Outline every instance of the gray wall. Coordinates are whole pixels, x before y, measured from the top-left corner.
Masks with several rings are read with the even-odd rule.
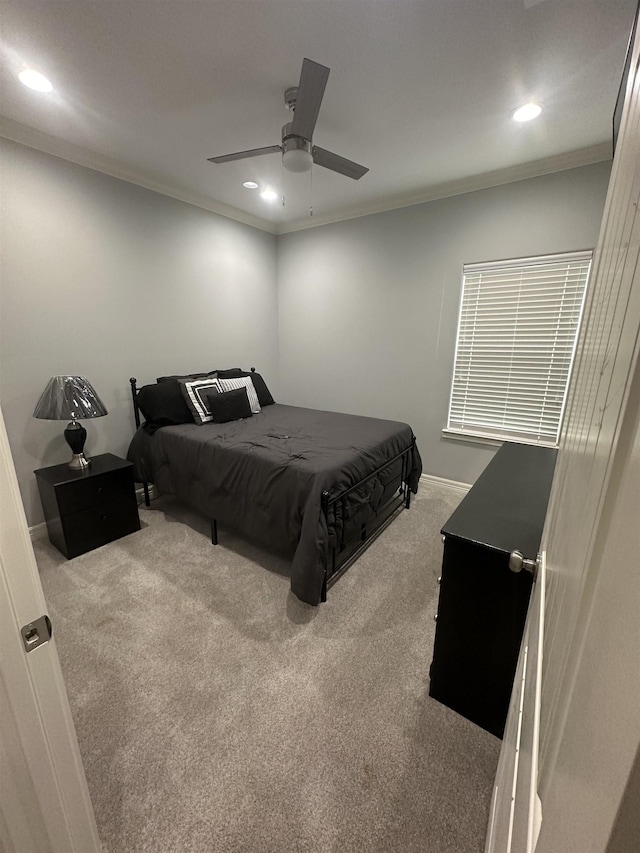
[[[277,392],[277,327],[276,240],[274,236],[155,193],[4,140],[0,144],[2,191],[0,214],[1,259],[0,264],[0,400],[29,524],[39,523],[43,517],[32,470],[66,460],[71,455],[62,435],[65,423],[34,420],[32,410],[48,379],[55,374],[82,374],[93,383],[110,414],[87,423],[87,455],[109,451],[124,456],[134,427],[127,379],[134,374],[142,385],[163,373],[204,371],[227,366],[259,366]]]
[[[463,263],[593,248],[597,241],[611,165],[602,163],[420,205],[284,235],[278,241],[280,396],[289,403],[406,421],[414,428],[426,473],[468,483],[473,483],[495,452],[495,448],[442,438],[441,431],[446,422],[454,353]]]
[[[260,366],[277,398],[289,403],[408,421],[416,432],[426,473],[472,483],[495,452],[491,447],[443,439],[454,350],[462,263],[584,248],[595,246],[611,164],[604,163],[403,209],[276,237],[127,183],[7,141],[0,141],[2,173],[0,287],[0,398],[29,524],[43,520],[32,470],[66,460],[69,452],[62,436],[64,423],[33,420],[32,410],[50,375],[75,372],[89,377],[106,404],[110,415],[88,423],[87,454],[108,452],[125,455],[133,426],[127,378],[136,374],[141,385],[166,372],[191,372],[223,366]]]

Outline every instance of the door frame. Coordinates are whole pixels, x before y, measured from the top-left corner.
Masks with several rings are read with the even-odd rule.
[[[2,414],[0,409],[0,650],[0,758],[9,771],[0,782],[0,844],[9,853],[31,850],[35,853],[98,853],[102,851],[54,638],[27,652],[22,639],[21,628],[48,613],[33,551]]]

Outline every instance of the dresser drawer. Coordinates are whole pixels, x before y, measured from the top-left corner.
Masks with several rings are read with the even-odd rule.
[[[64,516],[61,520],[67,557],[72,558],[140,529],[140,525],[136,500],[132,495],[128,500],[119,499],[79,512]]]
[[[133,497],[134,493],[132,469],[128,467],[91,476],[84,480],[80,479],[70,482],[57,484],[55,488],[59,514],[64,515],[79,512],[113,501],[122,500]]]

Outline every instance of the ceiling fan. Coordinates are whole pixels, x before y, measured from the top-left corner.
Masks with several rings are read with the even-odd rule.
[[[284,167],[293,172],[304,172],[310,170],[313,163],[354,179],[358,180],[367,172],[368,168],[314,145],[312,139],[314,130],[326,85],[330,69],[305,57],[303,61],[298,87],[289,87],[285,92],[285,104],[289,110],[293,112],[293,121],[283,125],[281,144],[252,149],[216,157],[208,158],[209,162],[220,164],[277,152],[281,152]]]

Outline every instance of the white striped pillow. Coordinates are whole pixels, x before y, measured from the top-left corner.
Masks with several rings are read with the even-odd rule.
[[[251,410],[253,414],[259,413],[261,408],[255,388],[250,377],[241,377],[237,378],[218,378],[217,381],[222,391],[226,391],[235,390],[244,387],[246,388]]]
[[[212,420],[211,413],[207,406],[207,402],[203,392],[214,389],[219,392],[222,390],[219,379],[201,379],[188,382],[180,382],[181,389],[186,402],[193,416],[196,423],[201,425]]]

